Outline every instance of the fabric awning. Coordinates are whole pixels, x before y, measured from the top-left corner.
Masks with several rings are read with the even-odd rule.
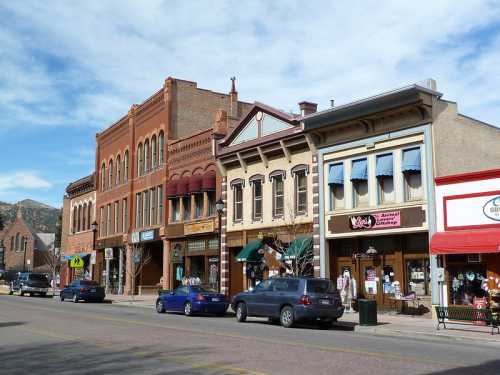
[[[189,193],[197,193],[201,192],[202,182],[202,176],[200,175],[194,175],[189,178],[188,189]]]
[[[352,162],[351,179],[352,180],[366,180],[368,179],[367,168],[367,159],[358,159],[360,160],[355,160]]]
[[[460,254],[483,253],[500,253],[500,229],[479,229],[477,230],[467,230],[439,232],[433,235],[430,244],[430,252],[433,254]]]
[[[188,188],[189,178],[181,178],[177,183],[177,196],[184,196],[188,194]]]
[[[343,163],[339,163],[330,166],[328,178],[328,184],[343,185],[344,181],[344,168]]]
[[[210,171],[206,173],[205,173],[202,178],[202,185],[201,190],[204,191],[215,191],[216,189],[216,174],[214,171]]]
[[[391,176],[393,176],[393,154],[391,153],[392,154],[378,155],[376,161],[376,177]]]
[[[258,240],[254,240],[247,243],[243,249],[237,254],[236,259],[236,261],[241,262],[245,262],[260,261],[263,255],[259,254],[259,250],[262,246],[262,242]]]
[[[173,180],[168,182],[166,189],[167,198],[175,198],[177,195],[177,180]]]
[[[292,242],[287,250],[284,255],[284,260],[290,260],[299,257],[299,258],[305,255],[312,250],[313,246],[313,236],[302,236],[304,237],[299,237],[292,241]]]
[[[414,149],[404,150],[403,153],[402,172],[421,171],[421,153],[420,148],[412,148]]]

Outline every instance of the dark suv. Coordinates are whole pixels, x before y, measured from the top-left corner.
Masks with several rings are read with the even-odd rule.
[[[10,284],[9,294],[13,294],[14,292],[18,292],[21,296],[28,292],[31,296],[35,293],[39,294],[43,297],[45,297],[49,289],[49,283],[47,278],[44,274],[36,273],[20,272],[14,279]]]
[[[251,291],[239,293],[233,297],[231,305],[239,322],[244,322],[248,316],[267,317],[272,321],[279,321],[283,327],[292,327],[296,322],[303,321],[318,322],[322,328],[328,328],[343,315],[344,309],[341,303],[340,296],[333,283],[328,279],[297,277],[282,277],[268,279],[261,282]]]

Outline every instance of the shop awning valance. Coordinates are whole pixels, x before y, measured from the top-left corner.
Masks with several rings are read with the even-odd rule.
[[[173,180],[168,182],[166,189],[167,198],[175,198],[177,195],[177,180]]]
[[[311,252],[313,247],[313,236],[302,236],[304,237],[299,237],[292,241],[292,242],[287,250],[284,255],[284,260],[289,260],[303,257],[309,252]]]
[[[366,180],[368,179],[367,168],[367,159],[358,159],[360,160],[355,160],[352,162],[351,179],[352,180]]]
[[[391,153],[392,154],[378,155],[376,161],[376,176],[378,177],[389,176],[393,176],[393,154]]]
[[[183,196],[187,195],[189,190],[188,189],[189,178],[181,178],[177,183],[177,196]]]
[[[197,193],[201,192],[202,182],[202,176],[198,174],[199,175],[194,175],[189,178],[188,189],[189,193]]]
[[[484,253],[500,253],[500,229],[479,229],[477,230],[467,230],[439,232],[433,235],[430,245],[430,250],[432,254],[461,254]]]
[[[262,257],[262,255],[258,253],[262,246],[262,242],[258,240],[255,240],[251,241],[238,253],[236,257],[236,261],[240,262],[244,262],[259,261]]]
[[[202,182],[202,191],[215,191],[216,189],[216,173],[213,171],[209,171],[203,175]]]
[[[412,148],[414,149],[404,150],[403,153],[402,172],[420,171],[421,169],[421,153],[420,148]]]
[[[343,163],[337,163],[339,164],[334,164],[330,166],[328,178],[328,184],[341,185],[343,185],[344,181],[344,168]]]

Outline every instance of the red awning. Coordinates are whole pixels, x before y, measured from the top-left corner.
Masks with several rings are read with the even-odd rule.
[[[202,182],[202,191],[215,191],[216,189],[216,173],[213,171],[209,171],[203,175]]]
[[[198,174],[199,175],[194,175],[189,178],[189,193],[197,193],[201,192],[202,182],[202,176]]]
[[[168,182],[166,190],[167,198],[175,198],[177,195],[177,184],[178,180],[174,180]]]
[[[481,229],[479,230],[467,230],[440,232],[433,235],[430,245],[430,252],[433,254],[459,254],[482,253],[500,253],[500,229]]]
[[[188,194],[188,188],[189,178],[181,178],[177,183],[177,196],[184,196]]]

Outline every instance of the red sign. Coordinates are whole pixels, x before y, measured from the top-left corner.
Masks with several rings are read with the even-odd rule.
[[[351,216],[349,219],[349,226],[352,230],[375,229],[395,227],[401,226],[401,220],[400,211],[392,211],[386,212],[375,213],[368,215],[363,215]]]

